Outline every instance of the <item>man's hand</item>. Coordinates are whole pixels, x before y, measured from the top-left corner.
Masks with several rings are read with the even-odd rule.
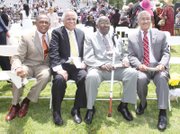
[[[81,64],[81,68],[84,69],[88,66],[83,62]]]
[[[155,67],[159,70],[157,71],[164,71],[165,70],[165,66],[163,65],[159,65]]]
[[[129,60],[126,58],[125,57],[122,61],[123,68],[124,67],[129,67]]]
[[[19,75],[22,79],[23,78],[27,76],[27,72],[21,67],[18,67],[15,71],[18,77]]]
[[[10,36],[9,32],[6,32],[6,35],[9,39],[10,37]]]
[[[147,71],[148,67],[146,65],[142,64],[140,65],[139,65],[138,69],[143,72]]]
[[[101,70],[108,71],[109,72],[115,69],[112,65],[113,64],[106,63],[108,64],[104,64],[101,66],[100,67]]]
[[[66,70],[60,69],[62,70],[58,70],[57,73],[63,76],[63,77],[67,82],[68,78],[68,74]]]

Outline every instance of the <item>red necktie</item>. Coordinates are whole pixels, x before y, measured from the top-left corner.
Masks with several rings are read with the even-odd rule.
[[[43,35],[42,38],[42,43],[44,54],[44,60],[48,54],[48,46],[45,39],[45,35]]]
[[[148,41],[147,32],[144,32],[143,44],[144,52],[144,58],[143,63],[147,66],[148,66],[150,62],[149,59],[149,45]]]

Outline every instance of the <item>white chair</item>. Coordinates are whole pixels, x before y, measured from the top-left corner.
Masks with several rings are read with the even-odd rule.
[[[17,53],[17,47],[19,46],[7,45],[0,45],[0,56],[9,56],[10,57]],[[5,81],[10,80],[10,78],[7,72],[10,72],[10,70],[6,71],[0,71],[0,81]]]

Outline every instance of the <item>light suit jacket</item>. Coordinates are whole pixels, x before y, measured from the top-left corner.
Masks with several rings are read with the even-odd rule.
[[[103,39],[99,31],[96,32],[91,35],[87,36],[86,36],[84,48],[84,60],[87,65],[91,67],[98,67],[104,64],[109,63],[111,64],[112,62],[112,56],[113,55],[109,56],[107,50],[106,52],[106,47],[103,41]],[[108,40],[113,49],[111,50],[115,52],[115,64],[121,64],[123,59],[126,57],[127,57],[127,53],[124,47],[121,39],[119,38],[115,38],[115,45],[112,40],[112,36],[109,34],[106,36],[109,37]]]
[[[12,57],[12,69],[15,69],[22,66],[22,65],[33,66],[40,65],[44,64],[49,66],[49,56],[46,57],[46,59],[44,59],[44,53],[43,48],[41,43],[41,39],[40,39],[37,31],[33,31],[29,33],[22,36],[21,38],[21,42],[19,46],[18,47],[18,53]],[[47,44],[49,46],[50,35],[48,32],[48,36],[49,38]]]
[[[153,55],[157,62],[156,65],[157,65],[161,64],[165,66],[167,70],[169,69],[170,51],[169,46],[167,42],[167,38],[165,34],[161,31],[152,28],[150,31],[150,39],[152,51]],[[141,31],[137,31],[130,35],[129,37],[128,44],[129,60],[131,65],[136,68],[141,64],[143,63],[143,44],[142,38]]]

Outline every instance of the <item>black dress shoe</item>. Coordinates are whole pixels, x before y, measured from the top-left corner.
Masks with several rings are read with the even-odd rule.
[[[95,108],[93,106],[93,109],[88,109],[86,113],[85,119],[84,120],[86,124],[91,124],[92,122],[93,117],[95,112]]]
[[[71,111],[71,115],[73,116],[73,119],[75,123],[79,124],[83,121],[82,120],[80,113],[80,110],[78,109],[74,109],[74,107]]]
[[[146,101],[144,108],[141,103],[139,104],[136,110],[136,114],[139,115],[140,115],[144,114],[144,110],[145,110],[147,106],[147,102]]]
[[[53,120],[55,124],[59,126],[63,125],[63,121],[59,112],[53,112]]]
[[[160,131],[162,131],[166,129],[167,123],[167,118],[166,114],[162,114],[164,115],[160,114],[159,117],[158,121],[158,125],[157,126]]]
[[[121,103],[118,107],[117,109],[119,113],[120,111],[123,116],[125,120],[126,119],[128,121],[132,121],[133,120],[133,116],[132,115],[129,111],[127,107],[127,104],[126,103],[122,103],[121,101]]]

